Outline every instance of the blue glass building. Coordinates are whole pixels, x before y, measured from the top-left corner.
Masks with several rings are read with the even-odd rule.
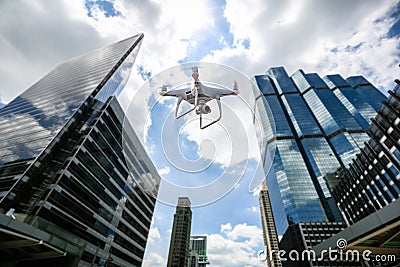
[[[256,100],[256,109],[263,124],[269,123],[267,119],[263,120],[266,114],[263,106],[268,105],[273,115],[275,131],[267,130],[272,125],[263,125],[266,130],[266,139],[267,148],[262,148],[262,152],[268,150],[268,146],[272,144],[276,147],[272,167],[266,178],[278,234],[282,235],[291,223],[311,222],[342,221],[342,217],[332,197],[328,181],[324,178],[326,174],[333,173],[340,167],[346,167],[368,139],[367,130],[370,120],[381,107],[385,96],[364,78],[360,76],[344,79],[339,75],[328,75],[322,78],[315,73],[309,73],[299,70],[289,77],[284,68],[278,67],[268,69],[265,75],[255,75],[255,81],[258,87],[254,89]]]

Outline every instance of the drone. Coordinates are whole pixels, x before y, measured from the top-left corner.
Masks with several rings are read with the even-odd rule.
[[[238,86],[236,80],[234,83],[233,90],[211,87],[205,85],[200,82],[199,78],[199,74],[198,67],[194,66],[196,67],[192,67],[192,76],[194,80],[194,86],[192,89],[186,88],[182,89],[168,90],[168,85],[164,85],[161,87],[160,96],[169,96],[178,97],[178,101],[176,107],[175,114],[175,118],[178,119],[184,116],[193,111],[200,116],[200,129],[204,129],[212,125],[217,122],[221,119],[222,115],[221,103],[220,98],[225,96],[238,95],[239,93]],[[219,110],[219,114],[218,118],[211,122],[207,124],[203,125],[203,114],[207,114],[211,113],[211,109],[206,103],[212,100],[216,100],[218,105]],[[185,111],[178,115],[180,105],[183,99],[193,106],[190,110]]]

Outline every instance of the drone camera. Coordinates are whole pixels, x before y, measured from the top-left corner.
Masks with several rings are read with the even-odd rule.
[[[211,112],[211,108],[209,106],[205,105],[201,105],[200,107],[199,105],[199,113],[204,114],[212,113]]]
[[[211,113],[211,109],[208,105],[202,104],[204,105],[199,105],[196,109],[196,113],[197,115],[202,114],[207,114]]]

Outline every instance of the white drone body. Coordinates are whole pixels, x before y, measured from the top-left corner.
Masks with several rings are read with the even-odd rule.
[[[222,112],[220,98],[226,96],[235,95],[239,94],[238,86],[236,82],[234,82],[233,90],[218,88],[210,87],[205,85],[200,82],[199,77],[198,67],[192,67],[192,76],[194,80],[194,86],[191,90],[190,88],[184,89],[168,90],[168,88],[165,84],[161,88],[160,95],[165,96],[169,96],[178,97],[178,100],[175,113],[175,118],[178,119],[182,117],[195,110],[196,114],[200,116],[200,129],[204,129],[220,120],[222,116]],[[212,100],[216,100],[218,105],[219,110],[219,114],[218,118],[210,123],[203,125],[202,119],[202,115],[211,113],[211,109],[206,103]],[[178,115],[180,105],[183,99],[193,106],[192,108]]]

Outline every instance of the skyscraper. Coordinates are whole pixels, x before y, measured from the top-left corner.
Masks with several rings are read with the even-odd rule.
[[[270,68],[265,75],[254,76],[258,87],[255,91],[257,110],[262,118],[264,112],[263,105],[269,105],[275,121],[275,131],[267,132],[267,146],[272,144],[276,145],[275,155],[271,170],[266,178],[273,212],[278,234],[283,234],[291,223],[310,222],[341,221],[341,216],[332,197],[328,184],[324,178],[325,174],[335,172],[339,166],[346,167],[368,139],[366,132],[370,116],[381,106],[380,102],[386,98],[364,78],[359,76],[349,78],[345,81],[340,75],[329,75],[321,78],[315,73],[306,74],[301,69],[289,77],[283,67]]]
[[[266,251],[264,251],[268,265],[272,267],[277,267],[282,266],[281,262],[278,257],[279,246],[279,242],[275,224],[273,212],[271,206],[267,185],[265,179],[262,184],[262,188],[260,191],[259,199],[260,205],[261,221],[263,233],[264,245]]]
[[[174,216],[173,224],[170,243],[168,258],[168,267],[184,267],[188,266],[189,249],[191,226],[191,220],[192,218],[191,203],[188,197],[179,197],[178,202]]]
[[[191,236],[190,238],[189,251],[189,262],[188,267],[207,267],[205,266],[211,263],[208,261],[207,252],[207,236]]]
[[[124,114],[115,96],[125,87],[144,34],[140,34],[68,61],[58,66],[12,101],[0,111],[0,212],[0,237],[4,246],[0,247],[1,261],[12,265],[24,261],[26,265],[57,266],[95,265],[141,266],[153,212],[160,178],[133,130],[124,120]]]

